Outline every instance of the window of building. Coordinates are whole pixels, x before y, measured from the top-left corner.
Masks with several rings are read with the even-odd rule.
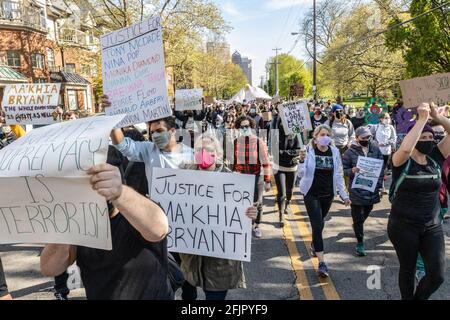
[[[89,65],[82,65],[82,67],[81,71],[83,75],[91,76],[91,69]]]
[[[47,83],[47,79],[45,78],[34,78],[33,81],[33,83]]]
[[[18,51],[7,51],[7,60],[8,66],[13,67],[20,67],[21,65],[21,59],[20,52]]]
[[[51,48],[47,48],[47,55],[48,65],[49,69],[54,70],[56,66],[55,65],[55,59],[53,50]]]
[[[68,90],[67,92],[68,98],[69,110],[75,111],[73,110],[78,110],[78,105],[77,92],[73,90]]]
[[[35,68],[40,69],[44,69],[45,64],[44,55],[39,53],[35,53],[31,55],[31,57],[32,67]]]
[[[66,69],[65,67],[66,72],[71,73],[76,73],[76,65],[72,63],[68,63],[67,65],[66,63]]]

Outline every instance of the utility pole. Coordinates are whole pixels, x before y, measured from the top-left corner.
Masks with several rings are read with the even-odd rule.
[[[313,90],[314,100],[317,101],[317,59],[316,55],[317,55],[316,49],[316,45],[317,37],[316,39],[317,34],[316,25],[316,0],[313,0]]]
[[[276,96],[279,96],[279,70],[278,66],[280,63],[278,61],[278,51],[280,51],[283,49],[279,48],[274,48],[276,49],[272,49],[276,52],[275,64],[275,68],[276,86]]]
[[[264,88],[264,76],[260,76],[260,81],[261,79],[260,86],[263,90]]]

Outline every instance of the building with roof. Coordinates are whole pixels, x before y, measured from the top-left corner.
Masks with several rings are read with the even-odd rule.
[[[26,79],[28,83],[62,82],[62,106],[68,110],[77,110],[89,113],[95,112],[93,93],[93,79],[97,76],[100,50],[98,39],[94,36],[95,23],[91,13],[79,7],[74,1],[68,0],[0,0],[0,97],[2,93],[4,85],[18,80],[22,81]]]
[[[237,51],[235,51],[232,56],[232,63],[238,65],[245,74],[247,76],[248,84],[252,85],[252,60],[246,57],[242,57],[240,53]]]

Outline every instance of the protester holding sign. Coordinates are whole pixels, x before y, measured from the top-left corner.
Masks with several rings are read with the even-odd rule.
[[[344,110],[342,106],[337,104],[332,108],[331,113],[332,111],[331,117],[325,124],[329,126],[332,130],[332,136],[335,145],[339,150],[342,155],[351,145],[355,139],[355,134],[353,125],[350,120],[347,119],[344,113]]]
[[[257,203],[258,213],[255,223],[254,232],[254,236],[258,238],[262,238],[262,233],[259,227],[261,220],[263,208],[263,197],[264,189],[267,193],[271,189],[270,182],[270,162],[266,145],[261,139],[256,136],[254,131],[256,125],[254,120],[247,116],[241,116],[236,120],[235,129],[240,131],[240,136],[234,142],[234,160],[233,171],[246,174],[252,174],[256,176],[255,183],[254,202]]]
[[[430,117],[438,124],[442,125],[450,133],[450,120],[438,114],[434,104],[423,103],[418,109],[419,118],[415,124],[411,125],[406,136],[399,149],[393,156],[393,180],[390,195],[392,207],[388,225],[388,235],[396,251],[400,263],[399,278],[399,283],[402,299],[428,299],[440,286],[444,280],[445,268],[445,249],[443,229],[439,217],[440,210],[439,191],[441,184],[441,170],[444,160],[450,156],[450,139],[449,135],[436,146],[433,129],[426,123]],[[419,251],[421,253],[427,272],[415,289],[415,280],[416,262]]]
[[[351,211],[353,222],[353,227],[357,241],[356,251],[356,255],[361,257],[366,256],[364,241],[364,224],[371,212],[375,203],[380,203],[380,189],[382,186],[384,174],[383,170],[379,170],[382,172],[376,177],[377,182],[373,192],[366,189],[350,187],[349,192],[351,203]],[[383,156],[379,148],[375,142],[371,141],[372,135],[368,127],[359,127],[356,131],[356,140],[348,150],[344,154],[342,158],[344,173],[348,178],[351,186],[356,176],[362,170],[357,165],[360,157],[377,159],[383,161]],[[366,180],[372,184],[374,180]]]
[[[284,227],[284,215],[291,213],[289,205],[292,199],[295,180],[298,167],[301,143],[298,135],[286,135],[281,119],[277,117],[276,125],[274,129],[278,129],[278,139],[274,139],[272,147],[272,150],[279,150],[279,156],[274,157],[273,166],[275,180],[277,187],[277,202],[278,206],[280,227]]]
[[[138,300],[173,299],[173,294],[167,276],[168,269],[167,262],[167,247],[165,238],[168,231],[168,222],[164,211],[156,204],[127,186],[123,186],[121,174],[118,168],[109,164],[101,164],[91,168],[88,172],[91,177],[92,188],[109,203],[113,249],[108,251],[78,246],[50,244],[45,247],[41,255],[41,271],[46,276],[55,276],[60,274],[76,261],[81,271],[81,275],[88,300]],[[150,247],[159,245],[161,255],[155,255]]]
[[[313,138],[307,148],[305,158],[300,160],[305,162],[299,166],[298,176],[300,180],[300,191],[304,196],[304,201],[310,221],[313,235],[313,241],[311,245],[311,254],[319,259],[319,264],[318,275],[321,277],[328,277],[328,270],[324,258],[324,248],[322,234],[324,227],[326,217],[330,209],[337,189],[345,202],[346,207],[351,204],[349,197],[345,189],[341,157],[338,149],[332,145],[332,133],[331,128],[325,125],[321,125],[316,128],[313,134]]]
[[[180,254],[181,260],[181,266],[187,282],[183,287],[183,292],[182,296],[183,300],[196,300],[197,296],[197,292],[196,287],[201,287],[204,291],[206,296],[206,300],[225,300],[228,290],[238,288],[245,288],[245,283],[243,265],[241,261],[196,255],[188,254]],[[210,134],[205,134],[196,141],[195,146],[195,163],[181,165],[182,169],[231,173],[223,164],[223,152],[220,143],[214,135]],[[251,207],[247,209],[246,216],[251,219],[256,219],[256,207]]]

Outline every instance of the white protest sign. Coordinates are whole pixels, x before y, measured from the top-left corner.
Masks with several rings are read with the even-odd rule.
[[[301,102],[284,103],[280,108],[280,115],[284,129],[286,134],[301,134],[305,130],[312,130],[312,126],[311,121],[310,114],[306,103]]]
[[[128,116],[116,127],[123,127],[168,117],[172,114],[168,98],[163,45],[163,37],[160,17],[154,17],[106,35],[101,37],[102,55],[103,92],[109,96],[112,106],[105,109],[108,115],[124,114]]]
[[[177,111],[196,110],[202,110],[203,107],[202,103],[203,93],[203,89],[182,89],[176,91],[175,96],[175,108]]]
[[[123,119],[124,115],[112,117],[106,116],[88,118],[56,124],[36,129],[20,139],[0,150],[0,243],[56,243],[77,245],[107,250],[112,250],[111,236],[108,209],[105,199],[92,190],[86,171],[94,165],[106,162],[110,130]]]
[[[90,185],[89,178],[75,178],[67,179],[63,178],[20,177],[16,178],[0,178],[0,243],[43,243],[74,244],[82,246],[111,250],[112,246],[111,240],[108,208],[104,199],[95,192]]]
[[[0,177],[14,177],[29,176],[33,177],[39,175],[47,177],[86,177],[85,172],[94,165],[106,162],[111,128],[125,116],[119,115],[114,117],[104,116],[86,118],[73,121],[60,123],[32,130],[25,136],[0,150]]]
[[[359,168],[361,172],[356,173],[352,184],[352,189],[363,189],[372,192],[374,192],[378,183],[379,178],[384,164],[383,160],[376,159],[367,157],[358,157],[357,168]]]
[[[253,199],[255,176],[251,175],[242,175],[230,173],[222,173],[154,168],[152,178],[151,199],[159,203],[167,214],[169,222],[168,247],[169,251],[250,262],[251,256],[251,229],[252,221],[245,214],[246,210],[253,205]]]
[[[58,106],[60,95],[61,84],[53,83],[43,83],[39,84],[17,84],[5,85],[4,94],[2,102],[2,107],[6,115],[5,119],[7,124],[18,124],[25,125],[29,124],[42,125],[52,124],[58,122],[58,116],[55,110]]]
[[[450,73],[442,73],[424,77],[415,78],[408,80],[400,81],[401,88],[404,104],[408,108],[412,108],[420,106],[421,103],[429,103],[433,102],[441,106],[450,102]]]

